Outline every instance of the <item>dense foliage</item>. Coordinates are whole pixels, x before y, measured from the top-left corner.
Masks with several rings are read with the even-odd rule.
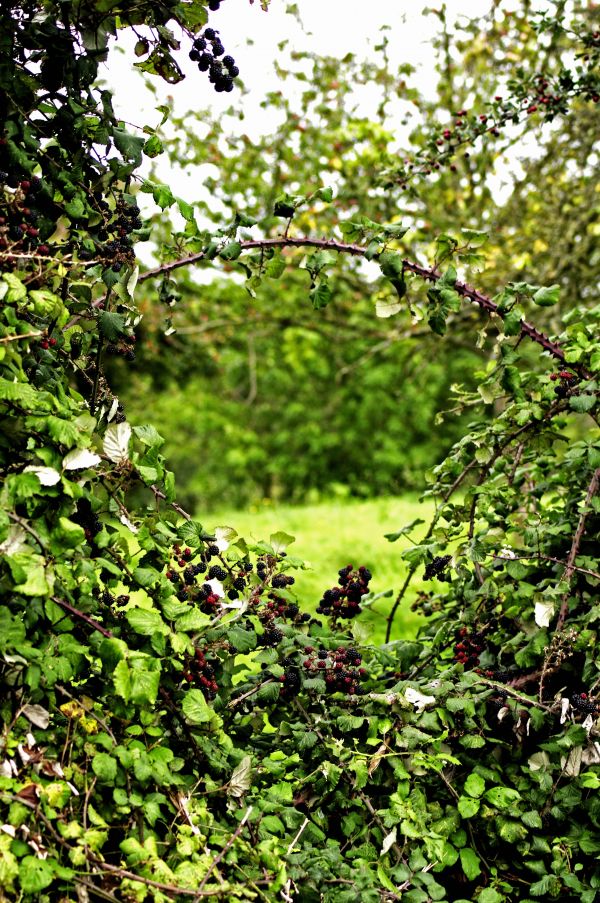
[[[551,338],[525,318],[557,305],[561,285],[509,280],[493,299],[462,281],[466,266],[481,262],[482,231],[456,223],[457,239],[440,236],[434,266],[403,255],[405,227],[393,218],[355,212],[339,220],[329,187],[273,198],[274,219],[252,234],[253,213],[238,210],[219,226],[199,229],[193,205],[174,198],[168,186],[136,177],[143,156],[160,153],[161,139],[150,129],[134,134],[114,115],[110,93],[95,88],[98,67],[117,28],[144,28],[136,51],[145,70],[177,82],[179,32],[211,42],[213,58],[223,55],[208,34],[205,2],[72,3],[44,0],[2,6],[0,49],[2,318],[0,324],[1,591],[0,892],[7,900],[183,900],[191,898],[324,901],[534,900],[545,897],[594,902],[600,887],[598,568],[600,438],[598,433],[599,307],[593,297],[568,304]],[[152,425],[132,426],[110,380],[109,356],[133,359],[139,333],[138,283],[156,285],[157,304],[177,296],[177,271],[194,265],[229,266],[243,273],[252,292],[295,266],[302,254],[316,319],[335,305],[331,286],[344,275],[346,258],[369,260],[381,273],[379,307],[389,316],[412,314],[439,337],[476,308],[485,316],[494,358],[456,393],[471,422],[435,472],[427,492],[437,503],[433,523],[402,553],[409,575],[389,614],[387,644],[372,646],[360,622],[363,609],[378,605],[377,580],[355,555],[325,580],[316,612],[301,611],[294,592],[303,570],[285,532],[251,545],[229,528],[198,521],[181,507],[162,452],[164,441]],[[412,170],[431,174],[510,119],[526,120],[555,77],[565,90],[546,104],[548,117],[571,117],[571,106],[597,103],[600,35],[560,4],[535,20],[541,48],[566,48],[560,73],[520,71],[490,125],[468,109],[447,136],[435,128],[412,162],[380,174],[385,182],[408,186]],[[185,230],[160,244],[160,265],[139,274],[135,245],[149,234],[136,195],[141,188],[163,209],[177,204]],[[394,616],[417,573],[432,584],[413,604],[428,618],[416,642],[394,636]],[[294,221],[305,204],[332,229],[330,239],[294,230]],[[389,534],[391,542],[413,536],[417,522]]]

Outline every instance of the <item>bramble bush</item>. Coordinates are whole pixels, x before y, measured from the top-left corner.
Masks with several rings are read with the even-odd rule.
[[[0,15],[1,196],[0,463],[2,470],[0,647],[1,651],[0,893],[4,899],[50,901],[227,899],[327,901],[533,900],[545,897],[594,902],[600,887],[598,571],[600,439],[597,433],[600,306],[570,304],[559,335],[548,337],[528,321],[531,313],[557,303],[558,287],[511,282],[491,298],[460,280],[457,268],[478,258],[483,235],[463,228],[461,242],[441,241],[434,266],[401,256],[402,224],[355,217],[324,238],[292,232],[297,208],[334,202],[327,188],[310,197],[282,196],[274,209],[288,224],[260,237],[248,237],[252,219],[239,211],[218,231],[198,230],[193,208],[162,185],[136,176],[143,156],[161,152],[157,132],[132,133],[114,115],[110,94],[95,87],[97,70],[118,27],[140,30],[137,65],[174,83],[181,78],[175,26],[192,40],[210,41],[212,60],[222,57],[216,29],[210,39],[205,2],[115,4],[99,0],[78,4],[44,1],[3,5]],[[104,372],[105,355],[135,356],[137,282],[153,279],[159,295],[175,291],[177,268],[222,263],[243,269],[255,291],[268,273],[295,265],[303,253],[315,310],[333,302],[328,274],[346,254],[377,262],[393,314],[411,309],[441,336],[466,304],[480,308],[496,338],[496,357],[458,401],[474,413],[468,429],[437,469],[427,492],[437,506],[425,536],[402,553],[409,573],[388,615],[386,644],[373,646],[361,625],[361,610],[378,603],[377,582],[354,551],[336,575],[326,575],[316,613],[301,611],[294,590],[304,563],[290,552],[293,538],[282,532],[250,544],[228,527],[200,523],[179,505],[158,432],[150,425],[132,427]],[[599,34],[566,19],[562,4],[535,21],[541,41],[570,41],[570,59],[552,85],[543,73],[520,72],[505,99],[460,115],[462,125],[442,130],[391,180],[405,186],[414,172],[433,173],[510,120],[569,115],[570,103],[597,103]],[[136,199],[138,190],[150,193],[161,208],[177,205],[187,224],[153,269],[138,273],[134,247],[149,234]],[[416,573],[432,583],[412,604],[427,617],[417,641],[394,636],[394,617]],[[209,62],[213,85],[228,91],[229,76]],[[387,535],[391,542],[412,535],[415,523]],[[533,366],[526,344],[540,352]]]

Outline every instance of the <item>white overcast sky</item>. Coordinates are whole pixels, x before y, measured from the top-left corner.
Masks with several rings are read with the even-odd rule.
[[[286,38],[289,49],[304,50],[341,58],[351,51],[359,58],[368,58],[374,45],[381,42],[381,26],[387,26],[388,50],[391,67],[407,61],[418,69],[410,82],[427,95],[434,96],[437,78],[430,43],[439,26],[438,17],[424,14],[425,8],[442,4],[440,0],[296,0],[303,27],[286,10],[290,0],[272,0],[268,12],[261,11],[259,0],[222,0],[221,9],[210,16],[210,25],[220,31],[227,53],[234,55],[247,93],[215,94],[204,72],[200,73],[187,56],[188,47],[184,44],[176,58],[187,77],[177,85],[170,85],[157,78],[151,79],[156,91],[154,96],[146,89],[142,75],[132,67],[134,37],[126,32],[119,40],[120,52],[113,52],[102,75],[114,92],[115,110],[125,121],[137,125],[158,124],[155,107],[171,97],[177,113],[210,107],[214,113],[240,103],[245,113],[240,129],[251,136],[271,132],[276,124],[270,111],[259,106],[266,93],[278,88],[273,64],[283,56],[277,45]],[[176,193],[192,201],[199,197],[195,187],[202,184],[202,172],[178,171],[166,157],[159,157],[152,163],[145,161],[145,173],[153,165],[158,178],[168,182]],[[459,26],[462,19],[487,16],[493,0],[445,0],[449,20]],[[498,200],[510,190],[509,171],[504,166],[492,186]],[[495,0],[500,12],[512,10],[518,5],[518,0]],[[360,114],[369,115],[369,98],[361,94]],[[536,9],[549,7],[545,0],[533,0]],[[372,110],[376,108],[377,96],[374,91]]]

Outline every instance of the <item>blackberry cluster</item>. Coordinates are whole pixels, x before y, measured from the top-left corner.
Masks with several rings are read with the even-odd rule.
[[[269,592],[267,598],[268,600],[263,610],[258,612],[258,616],[263,623],[268,623],[273,621],[277,617],[287,618],[293,620],[299,615],[299,606],[295,603],[289,603],[275,593]],[[304,614],[300,616],[300,621],[306,621],[310,619],[310,615]]]
[[[371,573],[366,567],[362,566],[355,571],[351,563],[338,572],[339,577],[337,586],[325,591],[316,610],[317,612],[335,618],[353,618],[361,612],[360,603],[361,598],[369,592],[368,585],[372,577]]]
[[[102,524],[99,518],[93,511],[90,501],[86,498],[82,498],[77,501],[77,511],[72,517],[73,521],[81,526],[84,530],[86,541],[91,544],[95,536],[102,530]]]
[[[455,660],[459,663],[464,665],[465,669],[471,669],[479,666],[479,656],[484,650],[484,643],[482,634],[478,633],[470,635],[467,628],[461,628],[458,633],[457,640],[454,646]]]
[[[295,581],[294,577],[289,575],[283,574],[276,574],[272,577],[271,584],[273,588],[284,588],[293,585]]]
[[[260,640],[262,645],[266,647],[274,647],[278,645],[284,637],[282,631],[276,628],[266,628]]]
[[[35,177],[19,179],[2,170],[0,176],[0,252],[8,250],[13,252],[36,253],[43,256],[50,254],[49,246],[43,242],[40,235],[40,222],[42,214],[37,204],[38,196],[43,187],[41,180]],[[12,263],[9,259],[4,265],[7,269],[12,269]]]
[[[600,713],[600,705],[596,702],[589,698],[587,693],[583,693],[579,694],[573,694],[571,697],[571,703],[572,707],[585,714],[595,714]]]
[[[567,397],[575,386],[578,378],[571,372],[563,370],[557,373],[550,374],[550,380],[555,381],[560,380],[559,384],[555,387],[554,391],[557,398],[563,399]]]
[[[136,337],[134,334],[121,340],[117,343],[108,343],[106,347],[106,352],[109,354],[122,356],[126,361],[131,362],[135,361],[136,357],[134,347],[136,341]]]
[[[186,681],[196,683],[202,691],[205,697],[209,700],[214,700],[218,692],[218,685],[215,679],[215,671],[213,665],[206,658],[204,652],[200,649],[196,649],[194,656],[189,658],[183,672],[183,676]]]
[[[428,580],[435,578],[442,582],[450,582],[450,576],[445,572],[451,560],[451,555],[447,555],[445,556],[436,556],[425,568],[424,575],[424,579]]]
[[[113,272],[119,273],[124,265],[134,263],[135,257],[131,233],[143,226],[140,216],[140,208],[135,204],[128,203],[122,196],[117,198],[113,211],[99,190],[92,196],[92,204],[103,219],[95,234],[96,242],[93,250],[83,248],[80,252],[81,260],[91,259],[96,256],[111,262]]]
[[[199,72],[209,72],[209,80],[216,92],[220,93],[224,92],[228,93],[233,90],[235,78],[240,74],[233,57],[229,55],[223,55],[225,50],[217,31],[211,28],[206,28],[203,33],[195,39],[189,55],[191,60],[197,63]]]
[[[222,581],[226,579],[228,575],[227,571],[219,565],[212,565],[208,571],[208,579],[216,579]]]
[[[301,687],[301,681],[298,669],[293,667],[287,667],[284,673],[280,679],[282,684],[280,692],[280,698],[290,699],[298,695]]]
[[[308,671],[324,678],[328,693],[340,692],[350,695],[361,695],[363,690],[359,683],[369,675],[366,669],[359,667],[362,662],[361,656],[358,650],[341,646],[334,651],[329,651],[322,647],[315,652],[314,647],[305,647],[306,658],[303,663],[303,667]]]

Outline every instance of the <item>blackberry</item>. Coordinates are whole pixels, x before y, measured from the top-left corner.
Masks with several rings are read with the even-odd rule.
[[[231,78],[236,78],[239,74],[240,69],[236,66],[230,66],[228,71]]]
[[[583,713],[588,714],[595,714],[599,708],[598,704],[589,699],[586,694],[573,694],[571,698],[571,703],[574,708]]]
[[[285,612],[288,617],[293,618],[298,614],[299,610],[299,606],[295,603],[290,603],[287,607]]]
[[[233,582],[233,587],[239,591],[243,591],[245,587],[245,581],[243,577],[239,575]]]
[[[282,574],[275,574],[272,579],[272,584],[273,588],[284,588],[287,584],[287,579],[286,575]]]
[[[208,546],[208,552],[213,556],[218,556],[220,551],[218,546],[216,544],[212,544]]]
[[[208,7],[210,11],[218,11],[220,7],[221,0],[209,0],[209,2]]]
[[[183,572],[183,576],[186,583],[189,584],[193,583],[196,575],[196,571],[194,567],[187,567]]]
[[[223,44],[219,42],[215,42],[213,45],[213,55],[216,57],[222,56],[224,53],[224,48]]]
[[[221,566],[217,565],[212,565],[208,572],[208,579],[217,579],[221,581],[227,578],[228,575],[226,570],[224,570]]]
[[[208,71],[211,61],[211,57],[208,53],[204,53],[199,56],[198,61],[198,67],[199,71],[204,72]]]
[[[239,592],[234,588],[228,590],[227,595],[229,599],[234,600],[239,598]]]
[[[451,560],[451,555],[447,555],[445,556],[435,556],[431,562],[426,567],[424,573],[424,579],[432,579],[436,577],[441,580],[440,575],[446,568]],[[446,574],[443,578],[447,580]]]
[[[217,34],[215,30],[211,28],[207,28],[204,32],[204,37],[209,41],[213,41],[217,38]]]
[[[193,566],[193,571],[194,569],[195,574],[201,574],[205,573],[207,569],[207,564],[202,561],[197,564]]]
[[[229,69],[233,66],[235,65],[235,61],[233,57],[231,55],[228,55],[224,56],[222,61],[225,66]]]
[[[199,597],[205,599],[212,594],[212,589],[210,585],[205,583],[201,587],[198,593]]]
[[[321,661],[322,660],[326,659],[328,655],[328,651],[327,650],[322,648],[323,649],[319,649],[318,653],[318,657]]]
[[[273,647],[278,645],[280,643],[284,636],[281,630],[275,628],[273,629],[265,629],[265,630],[261,638],[262,645],[269,647]]]
[[[207,45],[207,40],[201,36],[196,38],[193,42],[193,48],[198,51],[202,51],[206,49]]]

